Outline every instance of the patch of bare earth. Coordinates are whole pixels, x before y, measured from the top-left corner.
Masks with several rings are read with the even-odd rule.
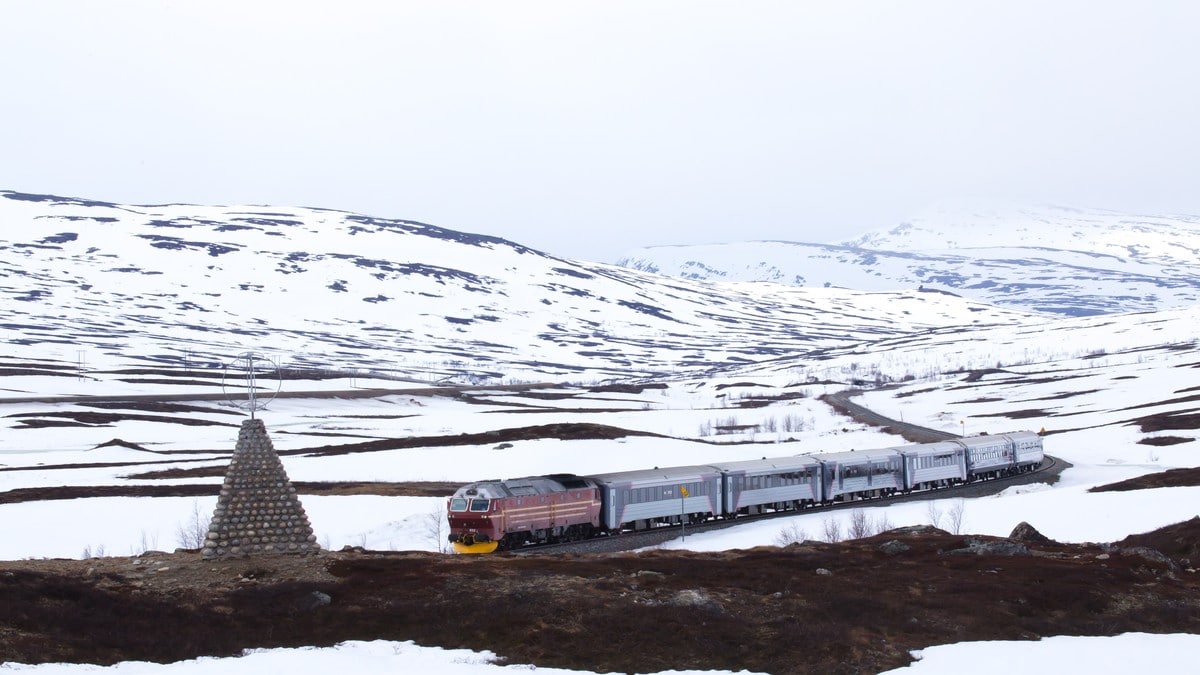
[[[1127,491],[1142,489],[1169,487],[1183,487],[1200,485],[1200,468],[1179,468],[1133,478],[1115,483],[1090,488],[1089,492]]]
[[[177,484],[169,485],[64,486],[18,488],[0,493],[0,504],[100,497],[190,497],[215,496],[219,494],[222,485]],[[300,495],[311,494],[332,496],[359,495],[440,497],[449,496],[464,483],[437,482],[410,482],[398,483],[376,482],[311,482],[293,481],[292,485]],[[222,467],[217,475],[223,475],[226,468]]]
[[[1196,440],[1190,437],[1170,436],[1159,436],[1146,438],[1139,440],[1138,444],[1154,446],[1168,446],[1191,442]]]
[[[463,556],[347,550],[311,556],[266,556],[206,563],[194,552],[97,559],[0,562],[0,661],[112,663],[131,659],[165,662],[196,657],[238,654],[242,649],[334,644],[344,640],[413,640],[420,644],[493,651],[511,662],[598,671],[647,672],[676,669],[746,669],[776,673],[872,673],[910,663],[909,650],[964,640],[1029,639],[1052,635],[1110,635],[1128,631],[1200,633],[1200,585],[1194,572],[1171,555],[1195,550],[1200,539],[1200,518],[1118,545],[1063,545],[1026,533],[1016,540],[953,535],[929,528],[897,531],[843,544],[812,543],[718,553],[662,552],[575,556]],[[1157,542],[1168,556],[1149,547]]]

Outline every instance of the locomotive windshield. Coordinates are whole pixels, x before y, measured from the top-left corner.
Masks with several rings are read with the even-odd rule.
[[[449,507],[449,512],[459,513],[468,511],[479,513],[487,513],[490,509],[490,500],[479,498],[471,498],[455,497],[450,500]]]

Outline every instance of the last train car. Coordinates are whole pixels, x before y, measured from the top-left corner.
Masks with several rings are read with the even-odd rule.
[[[1014,464],[1016,472],[1028,472],[1040,467],[1044,459],[1043,440],[1042,436],[1032,431],[1020,431],[1002,434],[1012,445],[1014,452]]]
[[[482,481],[460,487],[448,501],[449,539],[456,551],[462,553],[487,553],[498,549],[513,549],[528,543],[545,543],[590,537],[599,526],[601,502],[598,487],[589,479],[567,474],[512,479]]]

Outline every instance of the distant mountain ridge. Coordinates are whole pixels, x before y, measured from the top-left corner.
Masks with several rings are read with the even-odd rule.
[[[180,205],[132,206],[93,200],[0,191],[0,341],[4,346],[0,366],[34,358],[86,363],[91,367],[190,365],[211,366],[247,350],[257,350],[290,366],[379,372],[425,380],[446,378],[501,382],[514,379],[587,381],[696,375],[777,359],[818,358],[822,350],[921,332],[1021,322],[1023,314],[944,295],[914,292],[880,293],[676,279],[609,265],[563,260],[509,241],[417,223],[314,208]]]
[[[1073,316],[1165,309],[1200,304],[1200,216],[1140,216],[1052,207],[1033,209],[972,209],[940,207],[891,229],[872,233],[838,244],[814,244],[790,242],[748,242],[691,246],[664,246],[639,249],[619,259],[616,264],[633,269],[694,279],[736,281],[765,281],[802,286],[826,286],[878,291],[917,288],[949,292],[969,298],[1022,310]]]

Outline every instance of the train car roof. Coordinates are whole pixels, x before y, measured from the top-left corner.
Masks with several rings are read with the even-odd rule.
[[[1006,432],[1000,435],[1016,439],[1022,439],[1032,437],[1041,437],[1040,433],[1028,430],[1022,430],[1024,431]]]
[[[916,445],[912,445],[893,448],[895,451],[905,455],[920,456],[940,455],[949,452],[961,451],[962,446],[952,440],[933,443]]]
[[[994,435],[986,434],[959,438],[953,442],[961,443],[969,447],[973,447],[992,444],[993,443],[1008,443],[1012,440],[1009,438],[1010,434],[998,434]]]
[[[816,459],[823,462],[857,463],[895,458],[900,456],[896,448],[879,448],[877,449],[855,450],[832,453],[827,453],[811,456]]]
[[[721,471],[743,471],[752,472],[778,470],[784,470],[815,467],[821,463],[811,456],[801,455],[792,456],[734,461],[710,464]]]
[[[716,467],[705,465],[686,466],[658,468],[590,475],[586,477],[601,483],[638,482],[658,482],[667,481],[676,482],[701,480],[718,474]]]

